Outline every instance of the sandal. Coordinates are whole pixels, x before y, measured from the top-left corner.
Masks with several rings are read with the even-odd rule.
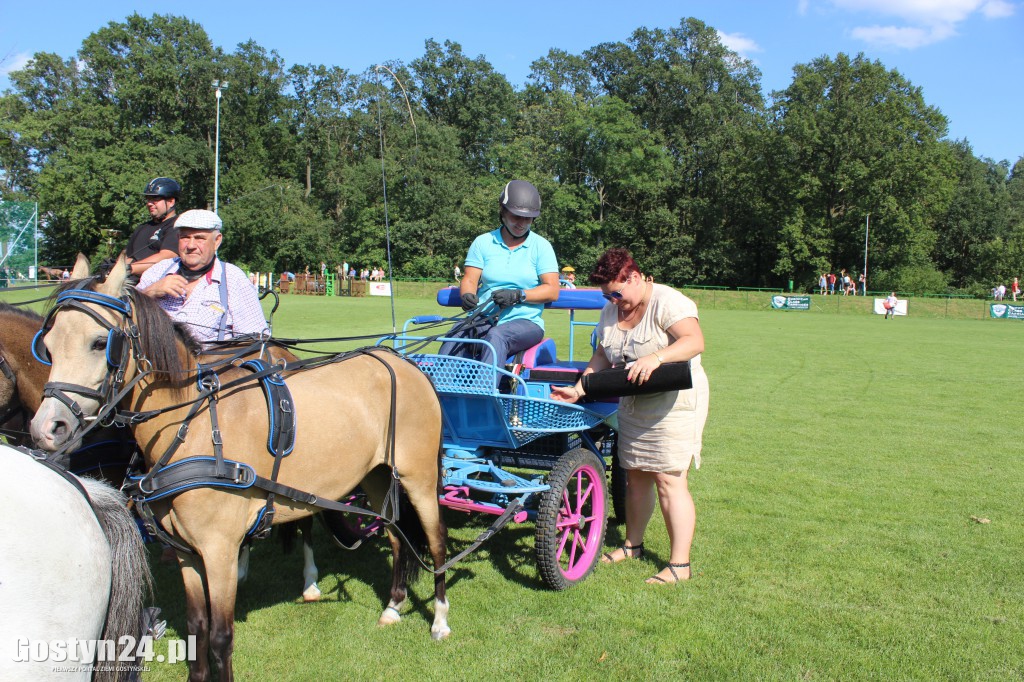
[[[618,559],[614,558],[613,554],[616,550],[609,552],[603,554],[601,562],[607,564],[618,563],[627,559],[638,559],[643,557],[643,543],[631,546],[622,545],[623,557]]]
[[[688,563],[669,563],[667,567],[674,579],[671,582],[657,575],[653,576],[645,581],[648,584],[675,584],[683,580],[679,576],[676,571],[677,568],[689,568],[691,563],[687,562]],[[692,568],[690,574],[687,578],[692,577]]]

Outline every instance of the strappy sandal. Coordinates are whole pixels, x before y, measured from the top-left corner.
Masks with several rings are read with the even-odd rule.
[[[642,542],[641,544],[630,546],[622,545],[623,556],[620,560],[613,557],[614,550],[603,554],[601,562],[608,564],[618,563],[630,559],[638,559],[643,557],[644,546]]]
[[[667,567],[670,571],[674,579],[671,582],[662,578],[658,575],[653,576],[645,581],[648,584],[675,584],[683,580],[677,574],[676,569],[687,568],[691,567],[688,561],[687,563],[669,563]],[[692,568],[690,572],[692,578]]]

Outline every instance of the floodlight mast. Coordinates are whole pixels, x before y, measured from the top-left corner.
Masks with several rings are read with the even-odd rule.
[[[213,80],[211,84],[215,90],[216,104],[215,148],[215,180],[213,209],[214,213],[218,213],[219,187],[219,130],[220,104],[222,96],[222,91],[228,88],[229,84],[227,81]]]

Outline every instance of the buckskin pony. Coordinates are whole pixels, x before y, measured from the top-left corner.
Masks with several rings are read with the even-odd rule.
[[[126,285],[123,253],[107,278],[60,294],[40,338],[52,362],[48,395],[30,424],[37,445],[51,451],[74,446],[80,427],[68,402],[74,402],[85,415],[96,415],[113,398],[122,414],[132,414],[132,429],[148,470],[138,487],[167,493],[146,498],[160,529],[182,549],[178,554],[186,594],[188,632],[197,637],[197,660],[190,663],[190,679],[210,679],[210,658],[224,680],[231,680],[238,549],[248,533],[267,516],[269,489],[274,491],[273,525],[311,515],[361,484],[374,509],[390,520],[414,544],[427,544],[435,570],[433,638],[440,639],[450,635],[444,573],[446,535],[438,500],[442,408],[429,379],[409,361],[386,349],[363,349],[309,364],[290,363],[279,368],[294,399],[295,445],[285,458],[268,455],[270,420],[263,391],[249,371],[231,366],[217,371],[218,388],[201,388],[197,383],[197,360],[188,335],[173,324],[155,302]],[[407,599],[407,584],[421,561],[415,548],[403,545],[393,527],[388,527],[393,553],[393,575],[389,602],[377,623],[397,623]],[[201,483],[163,490],[158,482],[188,468],[215,472]],[[396,502],[392,480],[402,493]]]

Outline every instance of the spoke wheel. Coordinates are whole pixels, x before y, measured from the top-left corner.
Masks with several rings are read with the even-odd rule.
[[[597,563],[604,540],[607,511],[604,463],[595,455],[585,448],[578,448],[563,455],[552,470],[547,484],[552,487],[542,495],[536,523],[536,550],[540,574],[545,583],[554,590],[562,590],[585,579]]]

